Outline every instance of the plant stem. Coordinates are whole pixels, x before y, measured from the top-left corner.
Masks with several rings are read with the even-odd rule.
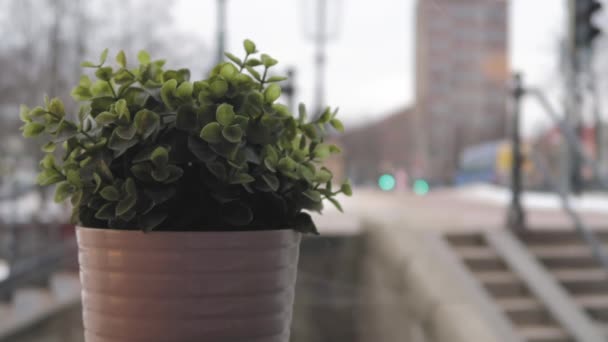
[[[112,81],[107,81],[107,85],[108,84],[113,95],[114,99],[117,99],[117,95],[111,82]]]

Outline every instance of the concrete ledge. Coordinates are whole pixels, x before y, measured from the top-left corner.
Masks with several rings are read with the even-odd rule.
[[[471,294],[463,288],[463,284],[450,271],[451,263],[441,259],[446,255],[438,255],[435,248],[429,245],[429,233],[424,231],[404,228],[402,223],[398,226],[378,226],[368,223],[363,225],[366,244],[366,270],[361,278],[366,279],[366,293],[371,297],[362,299],[371,301],[370,306],[379,297],[373,293],[384,293],[398,303],[382,312],[382,306],[365,318],[366,324],[394,331],[382,334],[382,342],[405,341],[444,342],[469,342],[474,341],[495,342],[516,341],[492,329],[485,312],[479,308]],[[374,341],[371,337],[361,341]]]

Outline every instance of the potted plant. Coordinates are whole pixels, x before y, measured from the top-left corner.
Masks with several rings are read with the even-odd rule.
[[[56,184],[55,201],[60,202],[70,199],[73,208],[72,220],[77,224],[86,339],[90,342],[165,341],[288,341],[291,318],[300,234],[318,232],[307,211],[321,211],[324,199],[341,208],[335,197],[339,193],[351,195],[350,185],[346,182],[337,189],[332,189],[332,173],[321,164],[323,160],[340,149],[323,142],[328,127],[344,130],[334,111],[327,109],[316,120],[308,121],[305,107],[300,104],[298,117],[294,117],[286,106],[276,102],[281,94],[280,83],[285,77],[270,76],[269,71],[278,61],[265,54],[258,55],[254,42],[245,39],[243,60],[227,52],[230,61],[216,65],[205,80],[191,82],[188,69],[164,70],[164,60],[152,60],[144,50],[138,54],[138,65],[131,67],[122,51],[116,56],[117,67],[106,64],[107,48],[98,63],[84,62],[81,66],[94,69],[95,81],[83,75],[71,95],[82,103],[76,118],[68,115],[61,100],[45,98],[45,105],[31,109],[21,106],[24,137],[46,136],[38,181],[42,185]]]

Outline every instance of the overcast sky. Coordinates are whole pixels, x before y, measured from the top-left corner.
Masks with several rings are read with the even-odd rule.
[[[330,27],[338,31],[337,39],[330,43],[328,50],[327,103],[333,106],[339,106],[342,117],[347,123],[353,125],[367,120],[378,119],[399,109],[413,104],[414,64],[414,18],[415,0],[327,0],[331,4]],[[313,17],[309,7],[314,0],[228,0],[228,50],[241,54],[242,39],[249,38],[256,42],[259,50],[268,52],[285,66],[294,65],[297,69],[298,100],[312,105],[313,63],[313,44],[307,37],[306,31],[312,29]],[[512,0],[510,8],[510,58],[512,69],[524,72],[527,82],[543,87],[552,88],[560,78],[556,77],[558,42],[564,27],[564,0]],[[173,14],[181,29],[199,34],[211,48],[215,48],[216,26],[216,0],[181,0]],[[539,108],[526,104],[524,110],[524,131],[529,133],[539,126]]]

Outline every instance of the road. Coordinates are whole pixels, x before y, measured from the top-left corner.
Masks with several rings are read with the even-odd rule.
[[[427,195],[421,196],[410,193],[383,192],[375,189],[356,189],[352,198],[344,197],[340,198],[346,213],[342,214],[328,204],[323,215],[315,215],[313,218],[319,227],[320,233],[339,234],[353,234],[366,226],[382,224],[394,224],[401,225],[405,228],[451,230],[493,229],[504,227],[508,198],[506,190],[488,188],[490,191],[481,191],[477,188],[446,188],[429,192]],[[540,194],[527,194],[524,202],[527,206],[526,210],[528,226],[532,229],[573,229],[570,218],[559,208],[559,203],[554,197]],[[576,204],[581,203],[579,212],[587,225],[595,229],[608,229],[608,196],[601,200],[583,201],[575,200]]]

